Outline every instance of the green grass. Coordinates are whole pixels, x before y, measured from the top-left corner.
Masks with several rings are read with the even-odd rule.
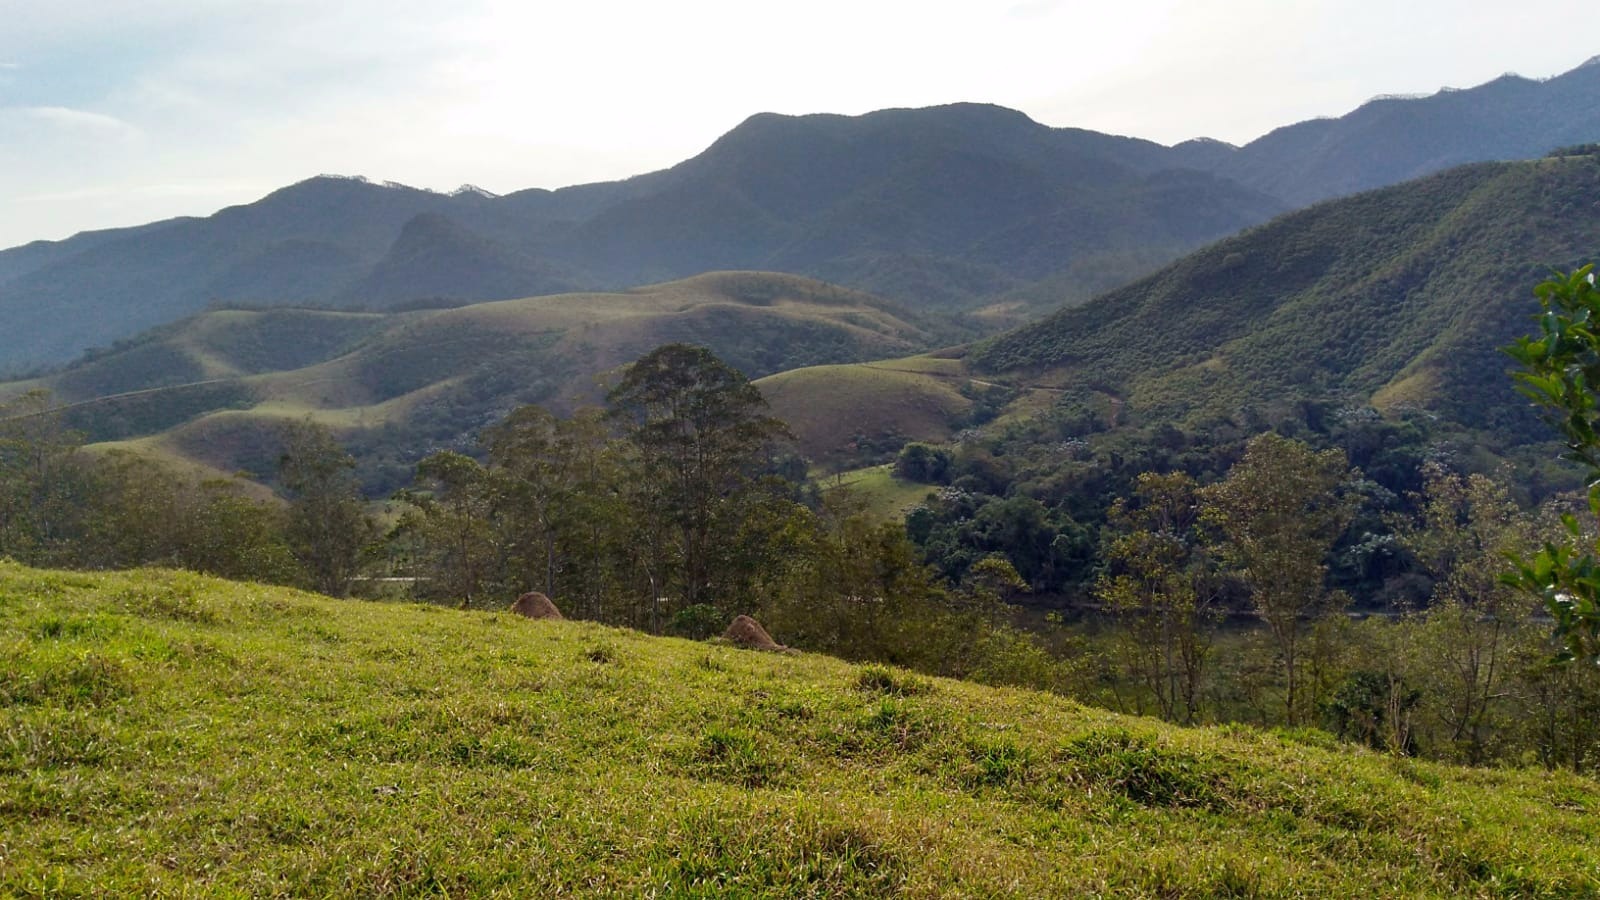
[[[865,504],[867,510],[885,519],[899,520],[912,508],[921,503],[928,494],[937,489],[928,485],[903,480],[893,475],[893,465],[885,464],[853,470],[822,478],[819,482],[824,490],[848,489]]]
[[[974,397],[987,390],[1019,382],[1017,378],[998,376],[974,379],[960,356],[924,355],[851,364],[819,366],[784,371],[756,382],[771,405],[774,414],[792,426],[801,450],[823,470],[847,469],[882,458],[881,448],[889,444],[893,450],[905,441],[946,442],[969,421]],[[1018,384],[1014,396],[993,421],[998,424],[1027,420],[1052,407],[1062,392],[1051,386],[1033,384],[1031,379]]]
[[[866,364],[874,369],[921,373],[962,379],[967,373],[963,361],[957,357],[926,355],[876,361]]]
[[[860,438],[877,441],[889,438],[938,442],[947,441],[972,404],[958,391],[959,381],[914,368],[908,370],[875,363],[808,367],[784,372],[757,381],[775,416],[787,422],[798,436],[801,451],[826,468],[858,458]]]
[[[993,689],[805,655],[761,654],[573,622],[545,622],[428,607],[349,602],[162,571],[98,575],[39,572],[0,562],[0,895],[687,896],[1585,896],[1600,892],[1600,785],[1569,775],[1456,769],[1335,747],[1320,738],[1234,728],[1186,730],[1089,709],[1049,694]]]

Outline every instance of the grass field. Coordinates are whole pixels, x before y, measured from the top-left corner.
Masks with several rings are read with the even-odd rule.
[[[767,655],[571,622],[532,622],[500,614],[348,601],[161,571],[108,574],[45,573],[0,562],[0,895],[33,896],[1020,896],[1436,896],[1573,897],[1600,893],[1600,784],[1560,773],[1459,769],[1337,747],[1318,737],[1235,728],[1186,730],[1085,708],[1056,696],[930,679],[808,655]]]
[[[957,350],[954,357],[937,353],[860,363],[809,367],[782,372],[756,382],[770,403],[775,416],[789,423],[799,439],[799,447],[823,472],[850,468],[875,459],[861,447],[909,441],[945,443],[966,424],[974,404],[972,397],[1007,384],[972,378]],[[992,423],[1001,424],[1028,419],[1050,408],[1062,393],[1051,386],[1020,385]]]
[[[948,440],[973,402],[959,393],[958,382],[919,370],[896,368],[886,363],[814,366],[780,373],[756,382],[777,417],[788,423],[797,435],[802,453],[826,469],[858,458],[859,439],[880,440],[891,438],[940,442]]]
[[[847,489],[863,502],[867,510],[883,518],[898,521],[911,509],[921,503],[927,495],[937,489],[928,485],[903,480],[893,476],[893,465],[885,464],[840,473],[820,478],[819,483],[824,490]]]

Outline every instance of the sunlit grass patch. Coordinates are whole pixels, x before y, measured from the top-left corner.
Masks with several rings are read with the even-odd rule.
[[[815,655],[756,654],[574,621],[546,622],[420,606],[355,602],[154,570],[97,576],[42,572],[0,563],[0,894],[394,896],[587,894],[689,896],[1585,896],[1600,892],[1600,837],[1591,826],[1600,791],[1592,779],[1540,771],[1474,770],[1384,756],[1293,733],[1239,727],[1183,729],[1082,707],[1058,696],[926,678],[889,666],[854,666]]]

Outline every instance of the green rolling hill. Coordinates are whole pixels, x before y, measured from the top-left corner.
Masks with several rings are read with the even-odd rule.
[[[759,381],[778,415],[793,424],[803,451],[825,472],[880,459],[904,440],[946,441],[963,428],[1027,417],[1064,398],[1114,407],[1142,421],[1195,417],[1313,397],[1394,410],[1419,409],[1508,445],[1544,438],[1546,432],[1511,388],[1499,348],[1529,327],[1529,288],[1552,268],[1569,268],[1593,259],[1600,228],[1600,157],[1572,156],[1519,163],[1480,164],[1309,208],[1212,245],[1134,284],[972,347],[920,357],[904,356],[961,337],[867,295],[792,276],[725,272],[623,293],[565,295],[391,314],[302,310],[221,310],[195,317],[41,379],[0,386],[4,393],[43,387],[69,405],[69,420],[99,442],[121,442],[228,470],[269,471],[276,452],[269,434],[282,420],[309,416],[338,429],[369,462],[373,486],[398,484],[419,448],[463,445],[468,435],[522,401],[565,408],[600,396],[594,378],[669,340],[701,342]]]
[[[880,458],[907,441],[948,442],[965,428],[1025,418],[1047,408],[1062,394],[1058,389],[976,374],[966,363],[967,347],[958,347],[907,358],[798,368],[757,380],[775,415],[791,425],[803,453],[824,471],[847,469],[862,461]]]
[[[522,403],[539,403],[565,410],[602,397],[601,377],[665,342],[701,343],[744,372],[758,376],[803,366],[901,355],[949,340],[954,334],[869,295],[794,276],[728,272],[611,294],[567,294],[398,313],[356,313],[287,309],[213,311],[182,321],[44,378],[0,385],[0,397],[44,389],[65,407],[66,420],[96,443],[135,447],[230,471],[270,475],[277,455],[275,433],[282,421],[309,417],[335,429],[378,470],[367,472],[375,486],[391,487],[408,477],[406,462],[434,447],[469,445],[475,431]]]

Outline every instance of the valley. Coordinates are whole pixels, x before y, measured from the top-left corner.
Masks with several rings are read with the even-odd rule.
[[[1171,144],[1042,123],[1003,105],[967,102],[843,115],[756,113],[681,163],[625,179],[497,194],[320,175],[217,212],[0,249],[0,895],[862,896],[1590,896],[1600,892],[1591,816],[1600,800],[1600,336],[1600,56],[1563,74],[1371,100],[1342,115],[1287,124],[1237,146],[1204,137]],[[749,650],[730,621],[771,635]],[[0,93],[25,68],[0,58]]]

